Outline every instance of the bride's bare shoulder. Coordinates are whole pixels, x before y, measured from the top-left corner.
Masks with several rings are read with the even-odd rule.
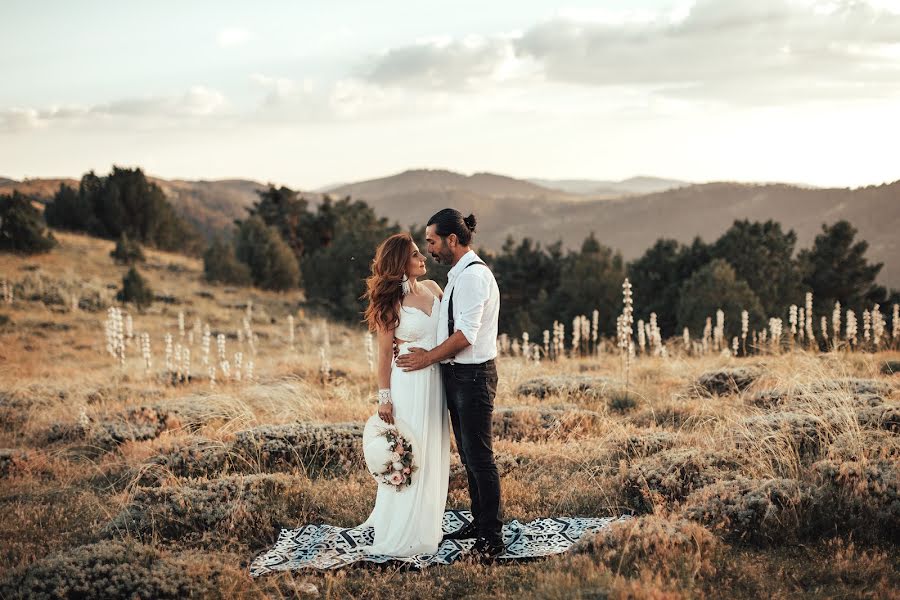
[[[443,297],[443,291],[437,282],[433,280],[428,279],[421,282],[427,286],[439,299]]]

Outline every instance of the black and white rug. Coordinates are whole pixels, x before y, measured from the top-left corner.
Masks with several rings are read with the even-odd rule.
[[[438,564],[449,565],[469,551],[475,540],[444,540],[435,554],[423,554],[411,557],[398,557],[366,554],[362,548],[373,543],[374,532],[373,527],[342,528],[328,525],[307,525],[296,529],[282,528],[274,547],[255,558],[249,568],[251,576],[256,577],[274,571],[294,570],[306,568],[335,569],[361,560],[379,563],[394,561],[407,563],[414,568],[422,568]],[[503,526],[503,537],[507,550],[499,559],[516,559],[546,556],[565,552],[585,533],[596,531],[616,521],[631,518],[628,514],[618,517],[592,518],[544,518],[525,523],[514,520]],[[446,510],[443,517],[443,530],[445,534],[459,530],[471,521],[471,512],[463,510]]]

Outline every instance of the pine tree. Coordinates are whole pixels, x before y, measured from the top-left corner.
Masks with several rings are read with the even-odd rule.
[[[30,199],[16,190],[10,195],[0,196],[0,250],[29,254],[47,252],[58,244],[52,233],[47,232],[39,211],[32,204]]]

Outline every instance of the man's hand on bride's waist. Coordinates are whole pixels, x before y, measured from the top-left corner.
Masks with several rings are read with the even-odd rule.
[[[422,369],[431,365],[435,362],[432,357],[429,351],[419,347],[409,347],[408,352],[401,355],[396,358],[396,365],[404,371],[413,371]]]

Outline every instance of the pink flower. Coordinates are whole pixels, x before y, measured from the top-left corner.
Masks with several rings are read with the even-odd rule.
[[[403,473],[408,474],[410,473],[410,468],[408,467],[403,470]]]
[[[394,472],[389,478],[389,482],[394,485],[400,485],[405,479],[404,475],[398,472]]]

